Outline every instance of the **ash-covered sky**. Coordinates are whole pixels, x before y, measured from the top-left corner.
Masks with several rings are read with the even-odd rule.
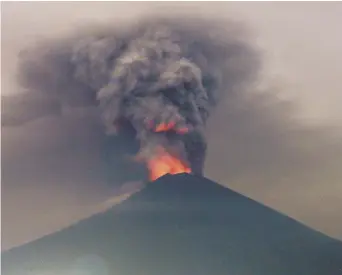
[[[126,20],[132,20],[148,12],[167,13],[174,12],[189,13],[211,17],[235,18],[249,25],[255,37],[255,45],[263,50],[264,69],[261,87],[277,96],[251,99],[250,106],[243,106],[238,110],[227,112],[225,101],[210,120],[208,135],[208,154],[205,173],[208,177],[243,193],[331,235],[342,238],[342,223],[338,217],[342,206],[342,175],[339,167],[342,162],[342,143],[341,138],[342,116],[342,84],[340,77],[342,70],[342,38],[340,31],[342,8],[341,3],[241,3],[135,3],[111,2],[101,3],[53,2],[2,3],[2,60],[1,95],[12,95],[20,90],[15,81],[17,55],[20,49],[31,43],[38,37],[55,37],[80,25],[94,21],[122,24]],[[2,204],[3,248],[10,247],[54,231],[92,213],[95,205],[107,200],[113,189],[103,182],[102,167],[100,155],[99,127],[94,119],[80,118],[80,114],[69,113],[63,118],[49,117],[18,127],[2,128]],[[278,103],[276,97],[294,100],[295,106]],[[301,124],[309,124],[309,129]]]

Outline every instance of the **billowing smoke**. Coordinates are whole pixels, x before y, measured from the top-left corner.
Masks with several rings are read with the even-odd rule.
[[[132,127],[140,144],[140,155],[147,157],[151,149],[160,143],[167,149],[176,148],[178,156],[190,164],[194,173],[202,174],[206,149],[204,130],[208,118],[212,110],[223,96],[233,98],[245,91],[246,84],[250,84],[254,81],[259,68],[258,55],[248,42],[246,33],[240,25],[229,22],[222,24],[193,19],[177,20],[165,19],[146,20],[124,28],[107,27],[78,32],[72,36],[42,43],[22,53],[19,74],[20,81],[24,87],[33,92],[48,93],[50,97],[62,104],[94,104],[99,108],[105,132],[109,135],[114,135],[128,127]],[[162,123],[175,123],[175,129],[188,129],[186,134],[155,133],[154,128]]]

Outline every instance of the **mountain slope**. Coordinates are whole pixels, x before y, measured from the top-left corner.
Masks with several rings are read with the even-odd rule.
[[[342,243],[313,230],[260,204],[204,178],[184,174],[172,176],[164,176],[119,205],[106,212],[92,217],[62,231],[21,247],[15,248],[2,255],[3,275],[43,274],[150,275],[193,275],[214,275],[218,274],[255,275],[335,275],[342,274]]]

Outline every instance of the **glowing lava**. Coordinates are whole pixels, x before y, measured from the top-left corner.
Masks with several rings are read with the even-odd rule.
[[[164,132],[168,131],[173,130],[175,129],[176,123],[174,122],[170,122],[168,123],[162,123],[158,124],[155,128],[155,132]]]
[[[164,175],[168,174],[191,173],[191,169],[185,162],[178,158],[174,155],[170,153],[163,146],[159,145],[152,151],[154,151],[152,156],[150,155],[147,159],[145,158],[150,175],[149,177],[152,182]],[[154,133],[172,132],[172,131],[178,134],[185,134],[189,132],[189,129],[186,127],[179,127],[176,122],[172,121],[167,123],[163,122],[156,125],[153,121],[146,121],[146,124]]]
[[[184,162],[168,153],[163,147],[158,147],[155,156],[154,156],[150,159],[148,161],[147,165],[150,172],[150,180],[153,181],[159,178],[164,175],[169,174],[189,173],[191,172],[191,170]]]
[[[185,134],[189,132],[189,129],[185,127],[178,127],[175,122],[161,123],[154,126],[154,123],[151,121],[149,121],[148,124],[149,127],[153,129],[153,131],[157,133],[164,132],[173,131],[179,134]]]

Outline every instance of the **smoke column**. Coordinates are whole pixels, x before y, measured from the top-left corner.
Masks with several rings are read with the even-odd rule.
[[[222,97],[229,97],[233,100],[243,92],[245,85],[255,81],[259,66],[258,53],[248,44],[247,33],[240,25],[230,22],[221,23],[202,20],[184,19],[176,18],[147,20],[119,29],[108,26],[79,31],[73,35],[51,41],[46,41],[22,52],[19,69],[19,82],[31,92],[48,93],[50,97],[64,104],[87,104],[98,106],[105,132],[109,135],[114,135],[126,127],[132,127],[140,144],[139,157],[148,158],[153,152],[153,148],[160,144],[165,148],[176,153],[178,157],[189,163],[194,173],[202,175],[205,157],[206,145],[204,130],[209,115]],[[188,129],[187,134],[167,133],[155,133],[154,128],[161,124],[173,123],[175,129]]]

